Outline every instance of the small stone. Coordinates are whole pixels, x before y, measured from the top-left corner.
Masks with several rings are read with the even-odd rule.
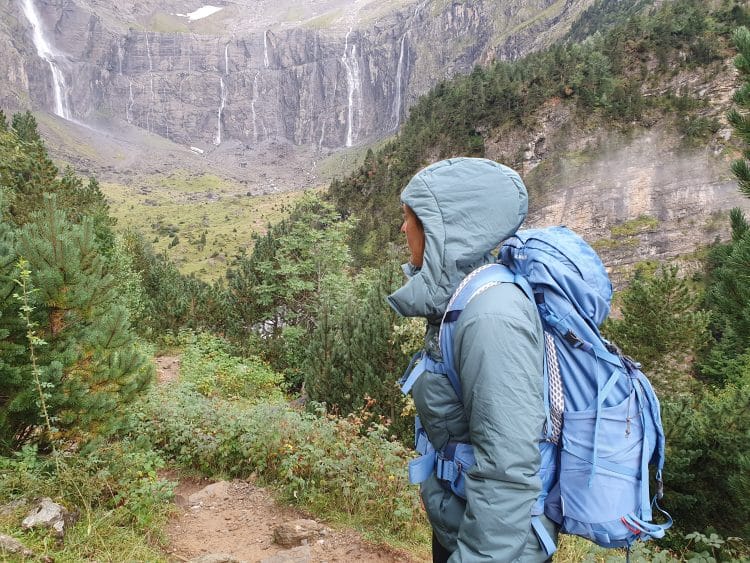
[[[54,502],[49,498],[42,498],[32,512],[29,513],[22,523],[22,528],[26,530],[38,527],[52,528],[58,537],[63,537],[66,521],[69,520],[69,512],[62,506]]]
[[[309,546],[300,546],[292,549],[281,551],[270,557],[261,560],[261,563],[311,563],[312,559],[312,554]]]
[[[25,557],[34,557],[34,553],[23,545],[21,542],[10,536],[0,534],[0,553],[5,552],[19,554]]]

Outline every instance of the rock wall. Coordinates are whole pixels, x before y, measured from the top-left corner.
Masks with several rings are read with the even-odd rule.
[[[56,59],[69,85],[67,94],[73,118],[83,121],[101,119],[121,120],[180,143],[205,149],[229,139],[240,140],[249,146],[271,139],[324,148],[351,146],[395,131],[411,104],[437,82],[495,58],[514,58],[547,45],[566,31],[573,19],[593,0],[526,0],[449,2],[433,0],[395,4],[393,9],[361,22],[345,13],[327,29],[303,24],[237,29],[237,23],[253,17],[249,10],[228,9],[210,17],[218,32],[160,31],[153,14],[146,23],[119,21],[95,3],[80,0],[34,0],[47,39],[59,53]],[[9,106],[53,110],[54,103],[49,65],[37,56],[32,39],[32,31],[20,8],[22,0],[10,0],[9,6],[0,9],[1,32],[14,38],[4,50],[8,81],[0,77],[0,101]]]
[[[738,83],[732,60],[714,63],[711,68],[683,71],[670,77],[670,88],[706,101],[702,116],[717,119],[722,128],[710,138],[691,142],[677,132],[673,115],[662,116],[649,127],[641,126],[613,129],[596,122],[590,123],[576,112],[573,103],[553,98],[535,115],[536,127],[501,131],[489,137],[486,156],[509,164],[520,170],[530,191],[530,213],[526,224],[533,227],[560,224],[568,225],[593,244],[610,270],[614,283],[619,284],[629,278],[634,265],[645,260],[668,261],[681,257],[685,266],[689,268],[696,249],[729,237],[729,210],[737,206],[750,215],[750,199],[742,196],[730,171],[730,162],[738,155],[725,114]],[[663,85],[651,88],[644,85],[642,93],[646,96],[662,93]]]

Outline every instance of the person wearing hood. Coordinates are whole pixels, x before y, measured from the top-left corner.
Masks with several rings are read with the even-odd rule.
[[[421,494],[433,532],[433,561],[545,562],[547,557],[531,527],[531,509],[541,491],[539,442],[545,418],[543,391],[543,331],[535,305],[515,284],[504,283],[491,287],[471,300],[457,321],[453,337],[454,360],[463,396],[459,398],[446,375],[424,371],[411,390],[420,421],[433,447],[439,451],[449,442],[472,443],[476,463],[465,474],[465,500],[453,493],[448,483],[437,478],[435,471],[421,484]],[[405,219],[402,226],[411,254],[409,263],[403,266],[409,281],[387,298],[391,306],[401,316],[426,318],[425,353],[435,362],[441,362],[438,335],[443,314],[460,281],[477,267],[495,261],[491,253],[504,240],[514,234],[527,215],[527,191],[519,175],[510,168],[486,159],[458,158],[438,162],[417,173],[400,194]],[[553,539],[557,534],[554,524],[542,515],[541,521]]]

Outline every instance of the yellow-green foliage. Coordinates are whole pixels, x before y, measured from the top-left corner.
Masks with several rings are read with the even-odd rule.
[[[637,218],[630,220],[611,228],[611,238],[602,238],[592,243],[592,247],[598,251],[633,248],[637,248],[640,243],[639,236],[648,232],[652,232],[658,228],[660,224],[657,218],[646,215],[642,215]]]
[[[190,332],[181,333],[182,343],[187,345],[182,361],[180,374],[182,380],[193,385],[202,394],[207,396],[218,395],[231,398],[241,398],[258,400],[280,398],[281,394],[279,387],[283,380],[282,376],[274,371],[258,357],[239,358],[230,354],[229,347],[225,341],[208,333],[194,334]]]
[[[660,222],[656,218],[646,215],[642,215],[637,218],[627,221],[611,229],[611,233],[613,237],[618,238],[631,237],[656,230],[659,226]]]
[[[195,175],[180,169],[164,176],[147,177],[133,186],[105,182],[100,186],[110,204],[112,215],[118,219],[118,228],[133,228],[145,235],[159,252],[166,252],[184,274],[194,273],[203,280],[215,280],[224,274],[228,260],[238,253],[251,251],[252,235],[264,233],[269,223],[279,221],[303,193],[294,192],[263,196],[248,196],[245,188],[211,174]]]

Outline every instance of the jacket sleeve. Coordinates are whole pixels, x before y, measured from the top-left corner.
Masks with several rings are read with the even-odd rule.
[[[538,443],[544,419],[543,400],[543,335],[534,305],[514,286],[503,284],[475,298],[462,315],[454,337],[456,366],[462,386],[463,398],[476,460],[466,477],[466,509],[458,533],[458,547],[450,559],[451,563],[484,561],[507,562],[519,560],[532,531],[530,525],[530,511],[542,488],[538,475],[540,461]]]

